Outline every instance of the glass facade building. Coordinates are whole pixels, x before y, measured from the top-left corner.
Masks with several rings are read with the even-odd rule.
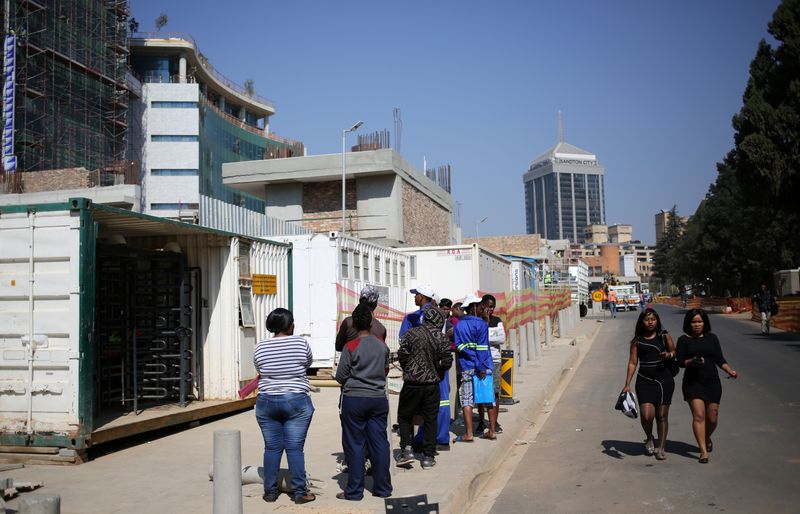
[[[604,186],[603,176],[604,168],[600,166],[595,155],[566,143],[561,142],[550,150],[533,161],[523,179],[525,186],[526,228],[528,234],[538,234],[545,239],[567,239],[573,242],[584,242],[583,228],[588,225],[605,223]]]

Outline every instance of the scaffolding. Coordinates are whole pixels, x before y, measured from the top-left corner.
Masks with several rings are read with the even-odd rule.
[[[8,13],[9,29],[17,35],[16,80],[15,152],[18,160],[18,170],[24,172],[52,169],[81,167],[109,172],[127,167],[126,155],[130,90],[126,78],[129,52],[127,26],[129,11],[128,0],[10,0]]]

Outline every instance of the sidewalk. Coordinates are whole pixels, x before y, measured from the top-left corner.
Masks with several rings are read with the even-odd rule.
[[[79,466],[32,466],[1,473],[18,481],[43,481],[44,487],[35,492],[61,494],[61,513],[137,513],[142,511],[180,513],[210,513],[212,506],[212,483],[208,477],[213,455],[213,431],[224,429],[241,430],[242,466],[262,466],[263,441],[252,410],[245,412],[100,457]],[[473,443],[454,443],[449,452],[440,452],[435,469],[423,471],[417,461],[411,469],[393,468],[394,498],[427,494],[429,503],[439,503],[441,513],[462,512],[471,499],[475,497],[523,432],[534,420],[562,378],[563,374],[590,345],[602,324],[591,318],[585,318],[565,337],[554,340],[552,349],[544,349],[542,358],[525,368],[515,368],[513,397],[520,402],[499,416],[505,432],[494,441],[478,440]],[[311,396],[316,409],[305,448],[307,470],[318,499],[314,502],[300,506],[293,504],[287,495],[282,495],[275,504],[266,505],[261,498],[262,484],[243,485],[245,514],[270,511],[317,513],[384,513],[384,501],[367,493],[361,503],[338,500],[334,497],[347,477],[337,472],[337,458],[341,456],[340,427],[337,408],[338,388],[323,388]],[[390,395],[391,417],[395,418],[398,396]],[[394,450],[400,445],[396,433],[392,442]],[[10,509],[15,508],[18,498],[7,503]]]

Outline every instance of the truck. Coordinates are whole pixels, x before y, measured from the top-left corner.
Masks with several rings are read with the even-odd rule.
[[[609,286],[609,291],[615,291],[617,298],[616,302],[617,310],[637,310],[639,303],[639,296],[634,285],[632,284],[624,284],[622,285],[613,285]]]

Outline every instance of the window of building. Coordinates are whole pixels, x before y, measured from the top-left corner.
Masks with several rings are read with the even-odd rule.
[[[255,321],[252,297],[252,281],[250,255],[251,251],[251,245],[247,242],[239,240],[238,245],[239,288],[240,325],[246,327],[255,327]]]
[[[410,277],[411,279],[415,279],[417,278],[416,269],[416,256],[410,256],[409,259],[409,265]]]
[[[199,169],[151,169],[150,173],[153,176],[199,176]]]
[[[199,140],[198,135],[151,135],[151,142],[198,142]]]
[[[370,281],[370,259],[368,253],[364,253],[362,257],[363,267],[363,279],[366,283]]]
[[[361,280],[361,256],[359,252],[354,252],[353,257],[353,278],[356,280]]]
[[[393,271],[394,279],[393,283],[396,287],[397,286],[399,285],[398,274],[398,261],[394,259],[393,264]]]
[[[405,262],[400,262],[400,284],[401,288],[405,288],[406,286],[406,266]]]
[[[384,265],[385,263],[385,285],[390,286],[392,285],[391,278],[391,261],[388,259],[386,259]]]
[[[374,274],[376,284],[380,284],[381,276],[381,260],[379,256],[376,256],[374,260],[375,267],[374,271],[375,275]]]
[[[151,108],[197,108],[199,103],[195,101],[151,101]]]
[[[342,249],[340,254],[341,274],[341,278],[349,278],[349,253],[347,249]]]

